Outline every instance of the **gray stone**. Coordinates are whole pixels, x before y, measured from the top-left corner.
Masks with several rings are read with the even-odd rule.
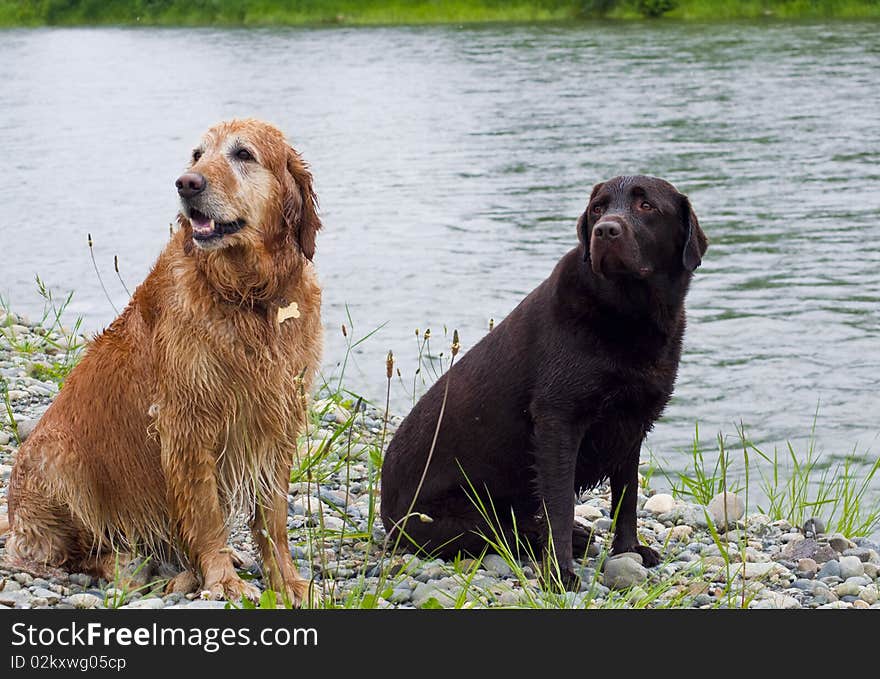
[[[610,530],[614,522],[609,518],[604,517],[594,521],[593,526],[597,531],[606,532]]]
[[[600,509],[594,506],[587,504],[576,505],[574,512],[575,516],[586,520],[587,521],[593,521],[597,519],[603,518],[604,515]]]
[[[17,420],[17,430],[20,441],[25,441],[31,434],[37,426],[38,420],[34,419],[22,418],[24,419]]]
[[[14,591],[18,591],[22,589],[22,587],[17,581],[10,579],[6,579],[3,583],[2,591],[10,592]]]
[[[656,494],[649,498],[644,505],[644,509],[649,512],[656,515],[665,514],[673,510],[674,503],[674,499],[672,495],[660,493],[662,494]]]
[[[121,607],[123,609],[161,609],[165,607],[165,603],[162,598],[154,597],[150,597],[131,602]]]
[[[454,600],[448,588],[448,585],[442,581],[436,581],[427,583],[419,583],[411,593],[411,599],[414,606],[420,609],[434,599],[442,606],[448,606]]]
[[[857,547],[844,550],[843,555],[846,556],[856,556],[864,563],[870,562],[873,550],[862,547]]]
[[[11,438],[9,434],[3,431],[0,431],[0,446],[4,446],[10,443]]]
[[[815,591],[817,587],[817,582],[809,579],[799,578],[792,583],[792,587],[799,589],[804,591],[811,592]]]
[[[819,570],[815,576],[820,579],[833,576],[840,577],[840,564],[834,560],[826,561]]]
[[[58,593],[43,587],[35,587],[33,590],[33,596],[46,599],[47,603],[52,604],[58,603],[62,597]]]
[[[395,604],[401,604],[408,603],[412,598],[413,591],[408,588],[404,587],[394,589],[388,599],[391,602]]]
[[[835,592],[839,597],[852,596],[858,596],[863,588],[860,585],[850,580],[848,580],[835,587]]]
[[[648,572],[639,561],[631,558],[613,558],[606,561],[604,572],[604,582],[605,586],[615,589],[625,589],[642,583],[646,581],[648,577]]]
[[[780,557],[787,560],[794,561],[798,561],[802,559],[809,559],[813,560],[813,557],[819,549],[821,545],[814,539],[808,538],[806,539],[796,539],[788,542],[781,552]]]
[[[842,556],[839,561],[839,576],[845,580],[851,577],[860,576],[864,574],[864,567],[862,561],[856,556]]]
[[[168,607],[169,608],[203,609],[225,609],[227,605],[227,602],[222,600],[218,601],[210,600],[197,599],[183,605],[179,605]]]
[[[5,588],[0,594],[0,605],[8,607],[14,607],[19,606],[30,601],[32,598],[31,594],[26,590],[8,591]]]
[[[742,500],[733,492],[722,492],[713,497],[707,506],[707,509],[715,525],[724,529],[729,527],[744,516],[745,512],[745,506]],[[725,524],[725,515],[727,520]]]
[[[89,593],[81,593],[72,595],[68,598],[68,602],[78,609],[91,609],[99,607],[102,603],[102,600],[98,597]]]
[[[33,584],[34,578],[28,573],[24,572],[20,572],[13,575],[14,580],[24,587],[29,586]]]
[[[859,594],[859,598],[870,605],[876,604],[879,598],[880,600],[880,593],[877,586],[873,584],[870,584],[863,589]]]
[[[488,554],[482,559],[482,564],[485,569],[501,577],[509,577],[513,575],[513,571],[509,565],[500,555],[494,554]]]
[[[825,524],[819,517],[813,517],[804,522],[804,532],[809,536],[814,537],[825,532]]]

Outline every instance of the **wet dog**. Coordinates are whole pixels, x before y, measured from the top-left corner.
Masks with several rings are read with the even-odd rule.
[[[382,471],[381,515],[387,532],[402,532],[402,544],[445,556],[461,551],[477,554],[487,546],[485,536],[527,541],[536,554],[554,555],[567,586],[576,584],[572,563],[575,547],[585,551],[589,536],[573,522],[575,492],[610,478],[616,522],[613,551],[640,553],[646,566],[658,564],[658,553],[639,543],[636,531],[637,468],[642,441],[672,396],[685,328],[685,297],[694,271],[709,245],[687,198],[662,179],[643,176],[617,177],[596,186],[577,226],[579,245],[561,259],[548,279],[528,295],[505,319],[432,386],[404,420],[388,448]],[[447,387],[444,414],[433,450],[432,441]],[[478,496],[493,517],[488,526],[474,496]],[[428,515],[430,522],[414,518],[415,513]]]
[[[178,229],[123,313],[92,343],[55,400],[18,453],[10,479],[7,559],[29,569],[62,568],[112,578],[120,552],[175,560],[185,569],[169,586],[178,591],[198,587],[216,598],[258,597],[259,591],[237,575],[227,541],[228,524],[233,515],[246,514],[262,557],[268,585],[298,605],[310,589],[290,558],[287,530],[287,490],[298,434],[306,418],[305,399],[319,365],[322,346],[321,293],[311,261],[320,224],[311,174],[277,128],[253,119],[220,123],[208,131],[193,152],[189,168],[175,183],[182,203]]]

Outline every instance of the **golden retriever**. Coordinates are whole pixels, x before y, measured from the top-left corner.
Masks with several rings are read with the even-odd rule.
[[[226,538],[231,517],[245,512],[262,558],[268,586],[298,606],[311,589],[290,558],[287,529],[287,489],[298,437],[306,419],[305,394],[309,393],[322,353],[321,293],[311,261],[320,224],[311,173],[277,128],[253,119],[223,122],[208,130],[195,150],[188,170],[176,183],[181,199],[180,226],[123,313],[92,342],[58,396],[20,450],[10,479],[7,558],[25,568],[62,568],[111,578],[121,551],[175,560],[185,568],[168,586],[175,591],[199,587],[211,598],[257,598],[259,591],[238,576]]]

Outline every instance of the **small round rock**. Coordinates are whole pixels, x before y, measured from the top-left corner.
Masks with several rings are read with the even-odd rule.
[[[665,514],[673,510],[674,504],[674,499],[672,495],[660,493],[652,496],[647,500],[644,506],[645,510],[656,515]]]

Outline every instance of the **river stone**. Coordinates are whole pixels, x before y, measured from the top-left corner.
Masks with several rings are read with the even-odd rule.
[[[813,558],[802,558],[798,560],[797,567],[797,574],[811,578],[815,576],[818,570],[818,564]]]
[[[819,517],[813,517],[805,521],[804,526],[804,533],[814,537],[825,532],[825,524]]]
[[[35,587],[33,590],[33,596],[36,597],[45,599],[48,604],[55,604],[60,601],[61,597],[58,593],[43,587]]]
[[[593,522],[593,526],[597,531],[606,532],[610,530],[613,524],[613,522],[610,518],[605,517],[597,519]]]
[[[602,518],[603,514],[601,510],[594,506],[586,504],[576,505],[574,512],[575,516],[591,521]]]
[[[872,584],[865,587],[859,594],[859,598],[870,605],[877,603],[878,599],[880,599],[880,593],[877,586]]]
[[[667,535],[669,540],[672,541],[684,542],[688,541],[693,533],[693,527],[686,525],[679,525],[671,528]]]
[[[78,585],[85,588],[91,585],[93,580],[92,576],[84,573],[74,573],[69,576],[69,581],[73,584]]]
[[[141,599],[122,606],[121,609],[161,609],[165,607],[165,603],[162,598],[154,597]]]
[[[852,577],[861,576],[864,574],[864,567],[862,561],[856,556],[842,556],[839,561],[839,577],[845,580]]]
[[[641,556],[638,560],[631,558],[629,554],[623,555],[610,559],[606,562],[604,572],[604,582],[605,586],[615,589],[625,589],[642,583],[646,581],[648,577],[648,571],[641,565]]]
[[[852,542],[845,537],[839,534],[837,534],[828,538],[828,543],[836,552],[841,553],[848,549],[855,547],[855,543]]]
[[[69,603],[79,609],[88,609],[97,608],[102,602],[100,598],[90,593],[80,593],[72,595],[68,598]]]
[[[674,503],[674,498],[670,494],[660,494],[654,495],[648,499],[644,506],[645,510],[656,515],[668,513],[673,509]]]
[[[713,497],[706,507],[716,526],[725,529],[743,517],[745,513],[745,506],[741,499],[733,492],[722,492]],[[726,511],[727,524],[725,524],[725,505]]]
[[[811,538],[791,540],[787,543],[780,554],[780,558],[790,561],[798,561],[802,559],[812,559],[813,555],[817,552],[820,546],[816,540]]]
[[[4,446],[8,444],[11,440],[10,435],[3,431],[0,431],[0,446]]]
[[[28,591],[24,590],[8,591],[4,589],[4,591],[0,592],[0,605],[11,607],[29,602],[32,597]]]
[[[499,555],[495,554],[489,554],[484,557],[482,561],[483,567],[488,571],[500,577],[509,577],[513,575],[513,571],[506,561]]]
[[[38,422],[38,419],[32,419],[24,418],[17,421],[17,430],[19,438],[22,442],[28,438],[34,430]]]
[[[848,548],[843,552],[844,556],[856,556],[864,563],[870,562],[875,553],[873,550],[862,547]]]
[[[858,583],[848,580],[836,586],[834,590],[839,597],[852,596],[858,596],[863,588]]]

